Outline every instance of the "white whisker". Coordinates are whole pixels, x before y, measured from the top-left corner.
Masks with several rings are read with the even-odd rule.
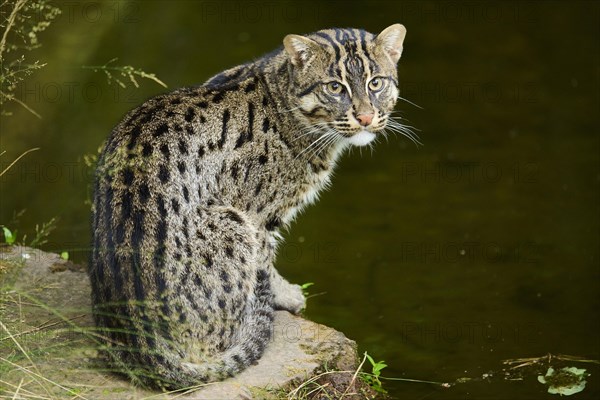
[[[412,132],[406,130],[402,130],[391,127],[387,128],[392,132],[401,134],[402,135],[408,138],[416,144],[418,144],[423,145],[420,141],[418,136]]]
[[[420,109],[424,109],[424,108],[404,98],[400,96],[398,96],[398,99],[402,100]]]
[[[323,141],[315,148],[310,157],[311,158],[316,156],[320,154],[321,151],[327,148],[330,143],[334,140],[337,134],[334,130],[329,130],[325,136],[327,136],[327,139]]]
[[[308,146],[303,150],[296,156],[296,159],[300,157],[303,154],[308,151],[315,146],[321,141],[328,137],[331,133],[332,131],[329,130],[324,133],[324,134],[320,136],[315,140]]]
[[[327,123],[325,122],[321,122],[323,123],[318,123],[311,126],[307,129],[303,131],[292,140],[295,141],[309,135],[322,132],[323,128],[323,127],[327,127]]]
[[[412,126],[405,125],[391,118],[390,117],[387,121],[386,129],[389,129],[391,132],[398,133],[412,141],[416,146],[423,145],[418,135],[414,130],[419,130]]]

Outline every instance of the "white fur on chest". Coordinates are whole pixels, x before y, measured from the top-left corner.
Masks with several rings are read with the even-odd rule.
[[[330,173],[328,172],[326,177],[311,185],[306,185],[305,190],[301,197],[300,204],[295,207],[289,209],[283,217],[282,222],[287,225],[289,223],[294,220],[298,213],[302,211],[305,207],[315,202],[318,198],[320,192],[330,184]]]

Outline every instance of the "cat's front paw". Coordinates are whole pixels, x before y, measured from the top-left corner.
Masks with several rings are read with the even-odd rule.
[[[279,287],[277,291],[274,291],[274,308],[278,310],[285,310],[298,315],[306,306],[306,299],[303,293],[303,291],[300,285],[286,283],[285,288]]]

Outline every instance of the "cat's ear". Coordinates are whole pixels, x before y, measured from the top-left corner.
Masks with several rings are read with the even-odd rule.
[[[285,50],[289,56],[292,64],[299,67],[303,67],[315,54],[318,50],[320,46],[318,43],[306,37],[298,35],[290,34],[285,37],[283,41]]]
[[[402,53],[403,43],[406,33],[406,28],[401,24],[395,24],[388,27],[378,34],[375,40],[376,45],[384,50],[390,57],[393,61],[397,63]]]

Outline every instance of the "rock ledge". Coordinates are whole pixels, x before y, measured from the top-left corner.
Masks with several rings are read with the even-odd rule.
[[[90,312],[90,286],[84,268],[62,259],[57,255],[30,248],[14,246],[0,248],[0,319],[4,326],[0,325],[0,358],[0,371],[3,375],[0,381],[0,396],[12,396],[16,393],[38,394],[95,399],[140,399],[150,397],[154,399],[182,398],[191,399],[285,399],[290,390],[325,370],[353,371],[358,363],[355,343],[333,329],[281,311],[276,312],[273,338],[260,361],[237,376],[222,382],[207,385],[188,394],[159,394],[137,388],[115,375],[102,371],[90,332],[93,324]],[[344,399],[362,399],[370,397],[367,389],[352,381],[352,373],[326,375],[318,381],[331,398],[339,398],[345,392]],[[30,360],[23,356],[20,347],[27,352]],[[301,398],[321,398],[313,395]]]

